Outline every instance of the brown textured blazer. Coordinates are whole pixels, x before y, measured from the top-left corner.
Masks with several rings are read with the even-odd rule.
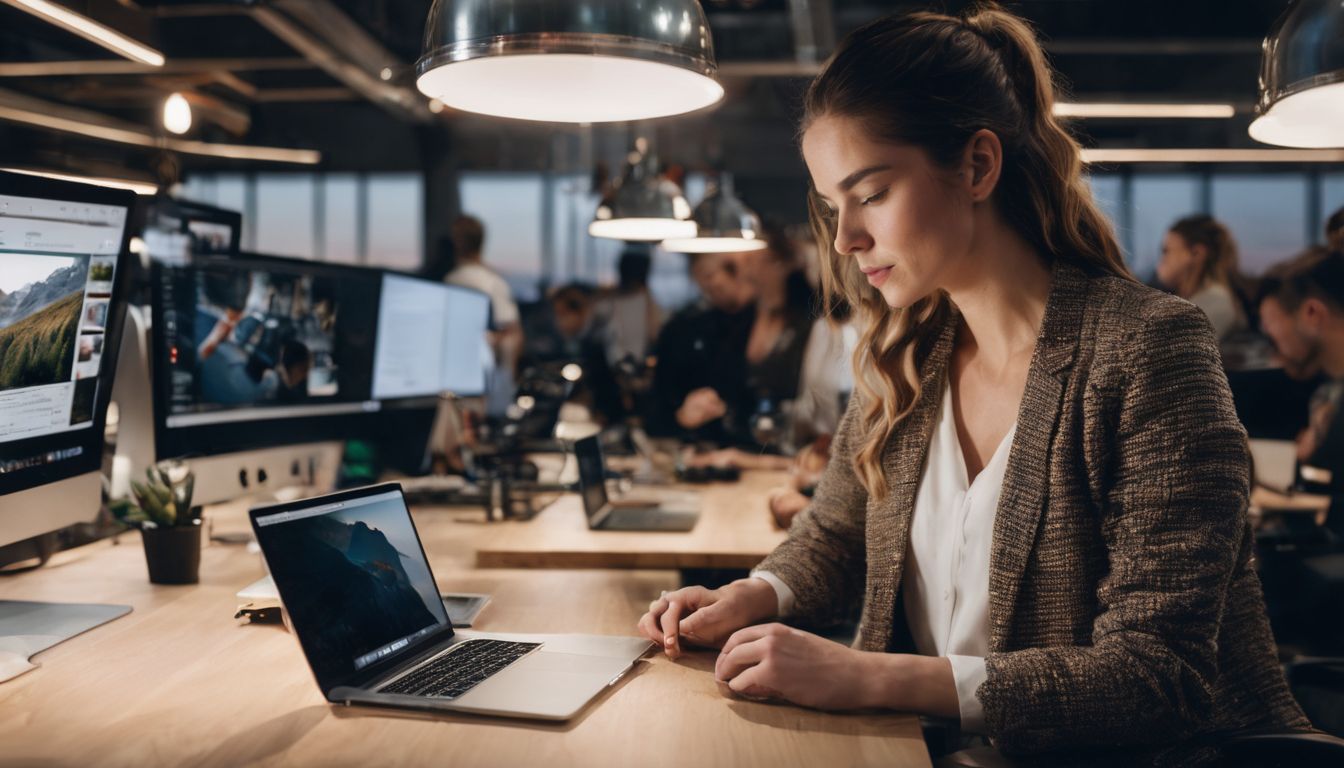
[[[1248,504],[1248,452],[1209,324],[1198,308],[1125,279],[1090,275],[1062,262],[1053,269],[1052,286],[1022,400],[994,524],[989,585],[990,638],[986,680],[978,690],[992,741],[1007,753],[1029,753],[1087,747],[1134,747],[1145,753],[1213,733],[1243,728],[1304,729],[1311,727],[1289,694],[1278,666],[1258,580],[1251,563],[1252,539],[1245,512]],[[912,651],[898,601],[914,500],[941,397],[958,318],[954,313],[921,361],[922,396],[887,444],[882,461],[891,492],[882,500],[870,499],[851,467],[857,432],[857,396],[841,422],[832,459],[810,509],[797,518],[787,539],[759,566],[785,581],[796,594],[795,619],[820,623],[837,617],[861,595],[864,601],[857,647],[872,651]]]

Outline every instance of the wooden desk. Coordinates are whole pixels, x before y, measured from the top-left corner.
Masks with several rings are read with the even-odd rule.
[[[101,542],[58,555],[45,569],[0,580],[0,598],[132,604],[135,612],[38,655],[43,666],[0,686],[0,763],[7,765],[193,766],[282,765],[629,766],[793,766],[842,765],[930,766],[916,717],[901,715],[837,715],[723,697],[712,679],[713,652],[695,653],[674,664],[660,655],[647,660],[572,722],[554,725],[493,718],[407,714],[389,710],[329,706],[321,697],[294,638],[279,626],[243,626],[232,620],[236,591],[264,573],[259,557],[238,546],[213,545],[204,550],[200,586],[159,587],[148,584],[139,534],[131,533],[119,544]],[[477,628],[500,631],[634,634],[634,622],[659,591],[675,586],[674,572],[465,570],[459,564],[470,557],[470,545],[442,515],[420,514],[416,518],[443,590],[489,592],[495,597],[479,618]]]
[[[786,533],[775,526],[767,509],[767,491],[788,481],[786,472],[750,471],[737,483],[686,486],[701,493],[702,512],[695,529],[689,532],[643,532],[591,531],[587,526],[579,496],[565,495],[530,521],[497,523],[485,526],[475,535],[477,567],[590,568],[753,568],[786,537]],[[642,495],[651,493],[653,489],[639,488],[633,493]]]

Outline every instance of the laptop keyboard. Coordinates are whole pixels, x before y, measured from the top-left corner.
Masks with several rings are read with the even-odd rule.
[[[482,639],[464,642],[379,691],[385,693],[448,698],[458,698],[482,681],[528,653],[541,644]]]
[[[614,530],[685,530],[687,516],[653,508],[619,508],[612,511],[602,527]]]

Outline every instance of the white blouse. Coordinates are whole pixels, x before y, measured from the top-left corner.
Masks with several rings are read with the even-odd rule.
[[[902,589],[905,614],[918,654],[947,657],[951,663],[958,696],[962,731],[974,733],[984,732],[983,709],[975,691],[986,678],[984,657],[989,649],[989,571],[993,526],[1016,424],[1005,436],[992,457],[973,482],[968,482],[968,474],[956,429],[950,387],[945,387],[936,427],[932,435],[912,514]],[[758,570],[752,575],[767,581],[777,590],[780,617],[787,616],[795,600],[791,589],[773,574]]]

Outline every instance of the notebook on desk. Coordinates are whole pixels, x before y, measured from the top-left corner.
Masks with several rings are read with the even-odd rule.
[[[294,631],[323,694],[331,702],[558,720],[571,718],[604,689],[625,674],[652,645],[642,638],[586,635],[505,635],[453,630],[399,485],[386,484],[299,501],[256,508],[250,511],[251,523]]]

